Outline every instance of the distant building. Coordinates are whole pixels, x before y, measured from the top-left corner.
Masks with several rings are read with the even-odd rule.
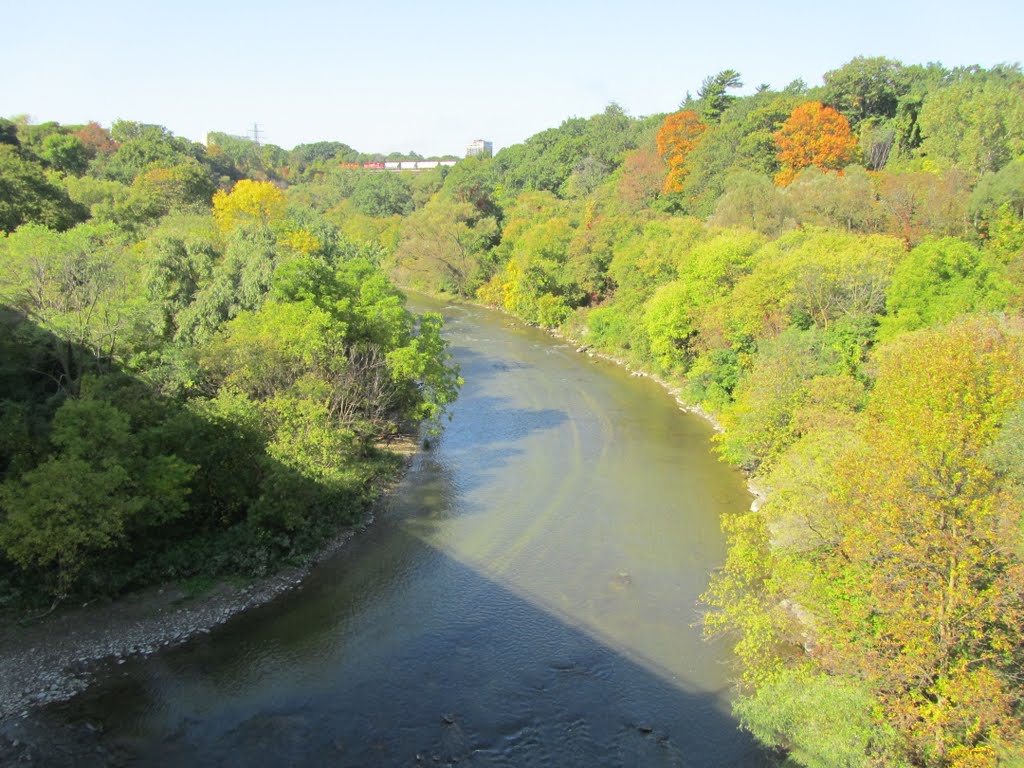
[[[493,156],[493,146],[492,142],[480,139],[476,139],[467,146],[466,153],[466,157],[481,155],[488,157]]]

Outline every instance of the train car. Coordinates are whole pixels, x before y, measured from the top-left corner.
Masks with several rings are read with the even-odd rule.
[[[454,160],[420,160],[418,161],[381,161],[363,163],[361,166],[350,164],[340,164],[344,167],[360,167],[371,170],[408,171],[419,171],[430,170],[440,167],[450,167],[456,165],[458,161]]]

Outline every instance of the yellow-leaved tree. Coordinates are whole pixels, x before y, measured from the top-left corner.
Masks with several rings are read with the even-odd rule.
[[[877,350],[877,381],[864,409],[857,413],[856,397],[838,425],[796,415],[809,431],[779,458],[764,481],[774,489],[762,509],[735,517],[726,527],[732,543],[728,562],[705,597],[713,610],[707,628],[734,631],[748,686],[736,709],[742,722],[764,742],[788,749],[804,766],[910,765],[940,768],[990,768],[1024,758],[1021,722],[1024,602],[1024,360],[1024,325],[1018,320],[974,316],[942,327],[902,335]]]
[[[283,218],[286,206],[285,194],[271,182],[244,179],[236,183],[230,193],[220,190],[213,195],[214,217],[220,229],[226,233],[243,225],[252,224],[267,226]]]

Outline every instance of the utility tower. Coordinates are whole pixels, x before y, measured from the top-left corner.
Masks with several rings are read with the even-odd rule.
[[[252,137],[256,145],[260,147],[260,140],[261,130],[259,124],[254,122],[252,128],[248,132]]]

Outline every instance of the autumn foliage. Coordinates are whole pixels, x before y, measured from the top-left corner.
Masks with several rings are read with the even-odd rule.
[[[740,708],[744,722],[771,742],[809,751],[811,738],[788,726],[775,733],[787,705],[772,695],[796,679],[807,706],[800,719],[833,708],[847,721],[865,720],[859,737],[843,736],[845,745],[860,744],[856,761],[805,760],[804,765],[909,765],[942,768],[995,768],[999,751],[1022,755],[1020,672],[1024,646],[1019,629],[1024,619],[1024,567],[1019,544],[1024,504],[1021,488],[1020,444],[1024,418],[1024,335],[1019,321],[981,317],[901,336],[876,351],[877,381],[864,410],[839,433],[821,421],[779,461],[769,480],[775,492],[762,509],[728,525],[733,547],[726,569],[713,580],[709,604],[721,610],[708,625],[740,630],[736,650],[745,661],[747,680],[760,690]],[[812,693],[809,681],[832,681],[821,693]],[[857,691],[856,697],[836,698],[842,690]]]
[[[801,169],[811,166],[824,170],[839,170],[852,161],[857,148],[857,140],[852,134],[847,118],[835,110],[818,102],[808,102],[795,108],[790,116],[773,136],[778,150],[777,157],[783,167],[776,176],[776,185],[787,186]]]
[[[95,122],[90,122],[72,134],[76,137],[90,150],[91,154],[112,155],[118,148],[118,143],[111,138],[109,131]]]
[[[255,224],[265,226],[283,217],[286,203],[284,193],[271,182],[243,179],[237,183],[231,192],[218,191],[213,197],[214,219],[223,231],[229,231],[244,224]]]
[[[620,200],[631,208],[639,209],[654,199],[661,190],[666,171],[666,165],[652,148],[642,148],[627,154],[623,163],[623,172],[617,189]]]
[[[669,169],[663,185],[663,192],[668,193],[682,191],[684,180],[688,172],[686,162],[689,154],[695,147],[706,129],[698,114],[691,110],[682,110],[667,116],[657,134],[657,142],[658,152],[667,164]]]

